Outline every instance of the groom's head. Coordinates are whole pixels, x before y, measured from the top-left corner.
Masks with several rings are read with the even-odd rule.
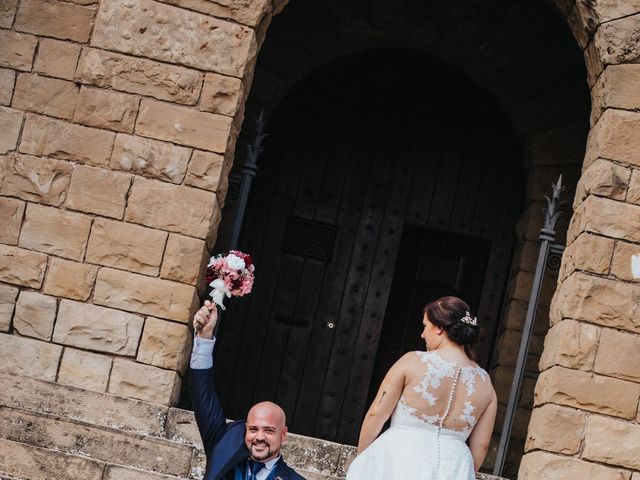
[[[250,458],[254,460],[264,462],[274,459],[280,452],[281,446],[287,435],[286,418],[284,411],[277,405],[271,402],[261,402],[252,407],[247,416],[245,442],[250,454]]]

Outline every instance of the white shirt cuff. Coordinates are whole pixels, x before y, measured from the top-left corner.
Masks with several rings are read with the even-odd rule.
[[[212,355],[216,339],[206,339],[196,336],[194,338],[190,364],[191,369],[210,369],[213,365],[213,360]]]

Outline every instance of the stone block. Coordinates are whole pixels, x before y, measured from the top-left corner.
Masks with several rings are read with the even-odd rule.
[[[584,451],[581,457],[592,461],[629,468],[635,471],[640,470],[640,433],[640,425],[630,423],[599,416],[590,416],[587,422]]]
[[[573,480],[578,479],[601,480],[630,480],[630,472],[584,461],[578,458],[558,455],[540,451],[527,453],[522,459],[518,474],[518,480]]]
[[[125,219],[132,222],[200,238],[205,238],[211,229],[216,226],[220,218],[220,211],[215,194],[194,188],[172,185],[158,181],[135,178],[128,201]]]
[[[15,73],[13,70],[0,68],[0,105],[10,105],[13,93],[15,81]]]
[[[243,0],[231,2],[222,2],[218,1],[214,2],[206,0],[159,0],[166,3],[220,18],[225,19],[230,19],[241,24],[251,26],[257,26],[267,13],[272,10],[271,2],[267,0],[261,0],[253,1]]]
[[[80,53],[81,46],[75,43],[47,38],[41,38],[39,43],[38,52],[33,69],[35,72],[44,74],[53,77],[61,78],[67,80],[74,80],[74,76],[76,67]]]
[[[633,383],[577,370],[554,366],[540,374],[536,385],[534,397],[536,407],[548,403],[554,403],[628,419],[635,418],[640,390],[640,384]]]
[[[69,300],[62,300],[60,306],[53,336],[54,342],[86,349],[122,355],[135,356],[143,324],[142,317],[121,311]]]
[[[41,76],[37,74],[24,73],[20,73],[17,78],[12,104],[13,107],[25,110],[39,113],[64,119],[72,119],[75,110],[78,93],[78,87],[73,82]]]
[[[74,262],[56,257],[52,257],[49,262],[43,289],[44,293],[61,297],[84,301],[88,299],[92,290],[97,272],[98,267],[84,263]]]
[[[173,441],[195,445],[202,450],[202,441],[195,419],[193,411],[176,408],[169,408],[166,427],[167,431],[167,438]]]
[[[17,244],[23,217],[25,208],[25,202],[16,199],[5,197],[0,197],[0,224],[2,225],[2,229],[0,229],[0,243],[12,245],[16,245]]]
[[[16,301],[19,292],[18,288],[0,284],[0,332],[8,332],[10,328]]]
[[[57,382],[62,384],[100,392],[105,392],[107,387],[112,361],[110,357],[71,348],[65,348],[63,354],[58,375]]]
[[[70,180],[73,167],[67,162],[45,158],[41,158],[25,155],[14,154],[8,157],[5,166],[4,180],[0,186],[0,194],[18,197],[22,199],[56,206],[62,203]]]
[[[115,133],[65,122],[40,116],[27,114],[19,149],[21,152],[41,156],[49,156],[97,166],[107,166],[114,141]]]
[[[108,464],[105,468],[105,474],[102,480],[176,480],[176,477],[153,472],[146,470],[142,470],[134,468]],[[184,452],[185,458],[191,452]]]
[[[193,153],[187,173],[185,184],[204,189],[216,192],[218,195],[218,200],[222,206],[228,187],[228,176],[231,165],[231,161],[227,162],[223,156],[213,153],[195,150]]]
[[[108,390],[112,394],[120,395],[162,405],[172,405],[177,400],[180,389],[180,378],[176,372],[134,362],[115,357],[113,364]]]
[[[607,109],[590,131],[588,136],[587,149],[583,166],[583,171],[590,167],[598,158],[603,158],[616,161],[627,165],[640,166],[640,113],[611,109]]]
[[[526,441],[525,451],[538,450],[544,450],[568,455],[578,453],[582,443],[587,416],[585,412],[552,404],[548,404],[539,408],[533,409]]]
[[[119,219],[123,218],[127,195],[131,181],[130,175],[105,169],[79,165],[74,170],[71,180],[65,204],[67,208]]]
[[[625,110],[637,110],[640,106],[640,65],[636,64],[626,64],[622,65],[611,65],[607,66],[598,79],[592,91],[593,107],[591,115],[591,123],[594,124],[598,119],[603,111],[608,108],[615,108]]]
[[[590,195],[604,196],[612,199],[624,201],[630,180],[631,170],[604,159],[597,159],[590,167],[586,169],[578,182],[576,194],[574,200],[574,209],[586,198]]]
[[[172,234],[169,237],[160,274],[162,278],[173,280],[183,283],[195,285],[200,277],[204,272],[206,266],[207,256],[206,246],[203,240]]]
[[[568,368],[584,370],[592,370],[601,329],[593,325],[572,320],[564,320],[553,326],[549,331],[545,339],[544,348],[540,362],[540,370],[545,370],[555,365],[560,365]]]
[[[8,152],[16,149],[17,144],[20,131],[22,125],[23,115],[21,111],[9,108],[0,107],[0,123],[3,127],[0,130],[0,154],[4,154]]]
[[[330,475],[335,473],[336,465],[338,464],[342,445],[333,442],[307,437],[300,435],[288,437],[288,439],[283,445],[283,455],[289,463],[297,468],[306,469],[324,475]]]
[[[13,22],[17,8],[18,0],[5,0],[0,3],[0,28],[10,29],[13,23]]]
[[[191,11],[147,0],[133,0],[126,2],[119,0],[105,0],[101,2],[91,41],[91,46],[147,57],[166,62],[186,65],[202,70],[215,72],[240,78],[244,76],[247,65],[253,62],[257,52],[257,47],[253,29]],[[164,48],[156,48],[160,43]],[[121,32],[128,32],[125,36]]]
[[[614,377],[633,381],[640,382],[640,356],[631,352],[640,352],[640,336],[615,330],[607,329],[602,329],[597,353],[595,359],[594,371],[601,374]]]
[[[635,14],[623,18],[617,19],[602,25],[596,32],[593,39],[593,43],[599,57],[604,65],[616,64],[635,63],[640,56],[640,46],[637,41],[640,28],[638,19],[640,14]]]
[[[83,86],[80,91],[74,116],[74,122],[84,124],[90,126],[118,131],[132,133],[138,109],[139,98],[132,95],[102,89],[86,87]]]
[[[95,7],[88,7],[69,3],[65,3],[55,0],[22,0],[15,21],[15,30],[45,36],[82,42],[88,42],[96,11]]]
[[[583,271],[602,275],[606,275],[609,271],[615,243],[613,239],[594,235],[587,233],[581,233],[564,251],[562,257],[562,264],[559,278],[561,281],[576,271]]]
[[[199,109],[205,111],[224,115],[233,116],[237,113],[243,99],[243,91],[241,79],[221,75],[213,73],[209,73],[205,77],[201,98],[199,104]]]
[[[590,26],[589,31],[591,32],[595,31],[597,27],[603,23],[607,22],[634,14],[640,12],[640,2],[637,0],[631,0],[623,2],[608,1],[592,3],[588,2],[581,3],[579,7],[581,15],[585,18],[585,23]]]
[[[116,137],[110,165],[112,169],[122,170],[157,179],[174,183],[181,183],[184,178],[191,153],[191,149],[151,139],[129,135],[120,134]]]
[[[640,170],[634,170],[631,179],[627,195],[627,202],[635,204],[640,206]]]
[[[94,222],[87,250],[86,262],[95,263],[154,276],[158,274],[168,233],[161,231],[155,230],[132,224],[97,218]]]
[[[497,361],[499,365],[515,367],[522,335],[522,331],[511,330],[507,329],[500,334],[497,344]],[[534,372],[537,368],[537,361],[543,350],[544,336],[535,334],[530,337],[529,352],[526,363],[526,368]]]
[[[594,196],[589,196],[574,212],[568,234],[569,243],[582,232],[589,232],[603,235],[609,237],[631,241],[640,242],[640,206]]]
[[[0,364],[0,369],[13,375],[22,375],[38,379],[50,381],[54,381],[56,376],[59,361],[62,351],[62,347],[60,346],[16,335],[0,334],[0,349],[3,353],[3,360]]]
[[[225,152],[231,129],[231,118],[221,115],[202,112],[186,107],[179,106],[148,99],[142,99],[140,110],[135,129],[136,133],[143,136],[164,140],[184,145],[221,153]]]
[[[3,47],[0,51],[0,66],[12,68],[25,71],[30,71],[32,66],[35,50],[38,42],[37,38],[31,35],[27,35],[8,30],[0,30],[0,43]]]
[[[202,82],[202,74],[196,71],[185,68],[157,62],[148,59],[128,56],[102,50],[89,48],[84,48],[80,57],[76,72],[76,80],[81,82],[122,91],[153,97],[161,100],[192,105],[196,103],[200,94]]]
[[[73,260],[82,260],[91,226],[91,217],[73,212],[34,204],[29,204],[26,210],[24,223],[19,240],[19,246],[30,249],[52,254]]]
[[[616,244],[611,265],[611,275],[626,281],[640,281],[640,278],[635,278],[632,271],[631,266],[633,257],[640,254],[640,245],[627,243],[620,240],[616,242]]]
[[[47,255],[16,247],[0,244],[0,281],[12,284],[38,289],[42,284],[46,267]]]
[[[121,309],[188,323],[191,310],[196,306],[197,297],[195,287],[174,282],[106,268],[102,268],[98,273],[94,295],[94,303]]]
[[[528,302],[533,285],[534,273],[519,270],[511,281],[510,289],[509,292],[510,298]],[[549,274],[544,276],[539,298],[539,303],[542,305],[550,305],[552,299],[556,289],[557,283],[556,277]]]
[[[147,317],[136,360],[139,362],[156,366],[166,369],[175,370],[183,372],[190,357],[191,347],[191,333],[189,327],[183,324],[179,324],[158,319],[151,317]]]
[[[504,315],[505,321],[505,328],[519,331],[523,331],[528,307],[528,302],[511,299],[506,306]],[[537,335],[545,335],[549,327],[549,307],[539,306],[534,321],[533,333]]]
[[[505,404],[507,403],[510,393],[514,372],[513,367],[501,366],[497,366],[491,373],[491,377],[497,396],[499,402]],[[520,393],[520,397],[518,401],[518,406],[521,407],[531,408],[533,401],[533,394],[527,395],[534,390],[536,382],[533,378],[525,377],[523,380],[523,384]]]
[[[13,322],[14,329],[21,335],[36,338],[41,340],[50,341],[56,316],[57,305],[56,298],[31,291],[22,291],[19,296],[16,305],[15,314]]]

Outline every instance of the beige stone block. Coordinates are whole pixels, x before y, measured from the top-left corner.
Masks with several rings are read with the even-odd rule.
[[[12,104],[13,107],[65,119],[72,119],[75,110],[78,93],[78,87],[73,82],[41,76],[37,74],[24,73],[20,73],[17,78]]]
[[[579,451],[584,433],[587,416],[585,412],[552,404],[548,404],[538,408],[534,409],[531,416],[530,425],[527,436],[525,451],[538,450],[543,450],[565,454],[574,454]]]
[[[640,278],[635,278],[631,268],[632,262],[632,258],[637,255],[640,255],[640,245],[627,243],[620,240],[616,242],[611,268],[611,274],[618,278],[628,281],[640,281]]]
[[[582,232],[589,232],[626,240],[640,242],[640,206],[634,205],[594,196],[589,196],[575,211],[571,223],[568,235],[569,242]]]
[[[183,283],[195,285],[201,274],[204,274],[207,254],[205,242],[201,240],[173,234],[170,233],[160,274],[162,278],[173,280]]]
[[[39,43],[38,52],[33,69],[35,72],[42,73],[49,76],[60,78],[67,80],[73,80],[81,48],[79,44],[47,38],[41,38]]]
[[[16,247],[0,244],[0,281],[12,284],[33,288],[40,288],[43,280],[46,266],[47,256],[44,254]]]
[[[0,197],[0,224],[2,227],[0,230],[0,243],[15,245],[17,244],[23,217],[25,208],[25,202],[16,199],[5,197]]]
[[[162,259],[167,236],[166,232],[155,230],[132,224],[98,218],[94,222],[87,250],[86,262],[95,263],[154,276],[158,274]]]
[[[587,149],[583,166],[583,172],[598,158],[603,158],[617,161],[629,165],[640,166],[640,113],[611,109],[607,109],[602,115],[589,134],[587,145]]]
[[[43,289],[44,293],[61,297],[84,301],[88,299],[92,290],[97,272],[98,267],[82,263],[74,262],[56,257],[52,257],[49,262]]]
[[[191,153],[191,149],[159,141],[136,136],[120,134],[116,137],[110,165],[112,169],[124,170],[144,176],[174,183],[181,183],[184,178]]]
[[[0,68],[0,105],[9,105],[11,102],[15,81],[15,73],[13,70]]]
[[[507,303],[504,314],[505,322],[505,328],[513,330],[522,331],[524,328],[528,306],[528,302],[512,299]],[[537,335],[545,335],[549,327],[549,307],[539,306],[534,320],[533,333]]]
[[[159,317],[188,323],[191,310],[195,307],[197,300],[195,287],[174,282],[106,268],[102,268],[98,273],[94,295],[94,303],[130,311],[152,315]]]
[[[125,467],[117,465],[107,465],[104,477],[102,478],[105,480],[174,480],[175,477],[149,471],[129,467]],[[185,455],[190,455],[192,452],[184,452]]]
[[[20,335],[24,336],[33,337],[41,340],[50,341],[56,316],[57,304],[55,297],[41,294],[37,292],[27,291],[22,291],[19,296],[16,305],[15,314],[13,322],[14,328]]]
[[[131,133],[133,129],[138,109],[139,98],[132,95],[95,88],[85,87],[83,86],[80,92],[76,109],[74,116],[74,122],[96,127]]]
[[[544,349],[539,365],[541,370],[545,370],[555,365],[560,365],[568,368],[584,370],[592,370],[594,362],[601,329],[593,325],[572,320],[564,320],[553,326],[546,335]]]
[[[176,372],[121,359],[115,358],[113,364],[108,390],[112,394],[120,395],[162,405],[170,405],[175,403],[179,394],[180,384],[180,378]]]
[[[592,91],[593,105],[591,116],[591,124],[595,123],[603,111],[608,108],[616,108],[626,110],[636,110],[640,105],[640,65],[634,64],[625,64],[623,65],[611,65],[607,66],[598,79]]]
[[[613,239],[594,235],[587,233],[582,233],[563,251],[560,279],[563,280],[577,270],[598,274],[605,275],[609,272],[609,268],[611,264],[615,242]]]
[[[640,352],[640,336],[615,330],[607,329],[603,329],[601,333],[598,349],[595,361],[594,371],[606,375],[638,382],[640,379],[640,355],[634,354],[634,352]]]
[[[243,96],[243,91],[241,79],[221,75],[213,73],[206,74],[199,106],[200,110],[231,116],[235,115],[240,107]]]
[[[191,346],[191,333],[188,326],[158,319],[151,317],[147,317],[136,360],[139,362],[148,364],[171,370],[184,371],[190,356]]]
[[[18,288],[0,284],[0,332],[8,332],[10,328],[16,301],[19,292]]]
[[[534,398],[536,407],[548,403],[554,403],[628,419],[635,418],[640,390],[640,384],[634,383],[558,366],[554,366],[540,374],[535,390]]]
[[[4,154],[8,152],[16,149],[23,118],[23,113],[18,110],[2,107],[0,107],[0,124],[2,125],[2,129],[0,129],[0,154]]]
[[[612,199],[624,201],[630,180],[631,170],[604,159],[598,159],[588,168],[584,172],[578,183],[574,203],[574,209],[589,195],[594,195],[607,197]]]
[[[510,393],[514,372],[514,368],[505,366],[497,366],[491,373],[492,380],[497,396],[499,402],[505,404],[507,403]],[[531,408],[533,401],[533,392],[536,383],[534,379],[529,377],[524,377],[519,399],[518,400],[518,407],[524,407]]]
[[[0,66],[12,68],[19,70],[29,71],[31,68],[35,51],[37,44],[37,38],[31,35],[27,35],[7,30],[0,30],[0,43],[3,47],[0,50]]]
[[[17,154],[9,156],[5,169],[4,179],[0,187],[0,194],[5,195],[15,196],[23,199],[56,206],[62,203],[70,180],[73,167],[68,163],[63,161]]]
[[[142,99],[140,110],[135,129],[136,133],[140,135],[221,153],[225,151],[231,128],[231,118],[220,115],[197,111],[186,107],[178,106],[147,99]]]
[[[574,480],[578,479],[601,480],[629,480],[630,476],[629,472],[584,461],[578,458],[556,455],[550,453],[539,451],[526,454],[522,459],[518,474],[518,480]]]
[[[194,413],[189,410],[185,410],[178,408],[170,408],[168,412],[166,428],[167,432],[167,438],[173,441],[195,445],[202,446],[202,441],[195,419]]]
[[[632,174],[627,196],[627,202],[635,204],[640,205],[640,170],[634,170]]]
[[[614,20],[603,25],[596,31],[593,41],[594,45],[601,60],[605,65],[612,64],[617,64],[632,63],[640,57],[640,47],[637,42],[638,24],[638,15],[632,15],[624,18]]]
[[[223,156],[213,153],[195,150],[193,153],[187,173],[185,184],[204,189],[216,192],[218,195],[218,201],[222,204],[227,192],[228,184],[228,174],[231,166],[231,162],[227,162]]]
[[[205,238],[211,229],[217,225],[220,217],[220,211],[215,194],[194,188],[172,185],[157,181],[140,178],[135,178],[128,201],[125,219],[132,222],[200,238]]]
[[[640,433],[640,425],[630,423],[599,416],[590,416],[587,422],[585,441],[585,447],[582,457],[588,460],[628,468],[635,470],[640,470]]]
[[[17,0],[3,0],[0,4],[0,28],[4,28],[8,29],[12,26],[16,11],[18,2]]]
[[[165,64],[142,58],[128,56],[102,50],[89,48],[84,48],[81,55],[76,72],[76,80],[81,82],[147,96],[178,103],[194,105],[199,97],[202,83],[202,73],[182,67]]]
[[[209,16],[163,4],[156,3],[150,0],[133,0],[126,2],[119,0],[101,0],[91,41],[92,46],[148,57],[158,60],[190,66],[200,69],[243,78],[247,64],[251,64],[257,52],[257,47],[253,29]],[[164,48],[157,48],[160,43]],[[128,32],[127,36],[121,33]]]
[[[515,367],[522,335],[522,331],[510,330],[506,329],[501,333],[497,343],[497,360],[499,365]],[[544,336],[535,334],[530,337],[529,350],[529,354],[527,358],[526,369],[534,371],[537,369],[537,361],[543,350]]]
[[[640,2],[637,0],[630,0],[623,2],[618,2],[613,0],[593,3],[581,3],[579,7],[581,15],[584,17],[586,23],[591,27],[589,31],[594,31],[598,25],[613,20],[628,16],[640,12]]]
[[[19,246],[52,254],[73,260],[82,260],[91,225],[91,218],[85,215],[80,214],[51,207],[47,207],[35,204],[29,204],[26,210],[25,219],[19,240]]]
[[[28,114],[26,120],[19,149],[21,152],[41,156],[48,156],[70,160],[80,163],[98,166],[107,166],[114,141],[115,133],[65,122],[40,116]]]
[[[65,348],[63,354],[58,375],[57,382],[62,384],[95,391],[105,392],[107,387],[112,361],[110,357],[71,348]]]
[[[81,165],[75,168],[71,180],[65,206],[71,209],[121,219],[126,205],[126,198],[131,182],[130,175],[109,170]]]
[[[39,35],[84,42],[88,41],[96,11],[96,8],[60,2],[56,0],[22,0],[15,21],[15,30]]]
[[[272,8],[271,3],[267,0],[260,0],[254,1],[244,0],[229,2],[214,2],[206,0],[159,0],[166,3],[220,18],[233,20],[239,23],[250,26],[256,26]]]
[[[61,346],[15,335],[4,334],[0,334],[0,351],[2,351],[3,360],[0,364],[0,370],[16,375],[22,375],[34,378],[50,381],[54,381],[56,376],[58,364],[62,350]]]
[[[69,300],[62,300],[60,306],[52,340],[57,343],[98,351],[131,356],[135,355],[143,324],[142,317],[121,311]]]
[[[516,273],[515,277],[511,280],[510,291],[510,298],[528,302],[533,285],[534,273],[523,271],[521,270]],[[552,299],[556,289],[556,276],[546,275],[543,279],[539,300],[540,305],[550,305]]]

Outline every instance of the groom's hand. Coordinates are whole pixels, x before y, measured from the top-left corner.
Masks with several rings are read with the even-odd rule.
[[[216,305],[207,300],[201,308],[195,313],[193,321],[193,325],[198,337],[208,339],[212,339],[213,335],[213,332],[217,322],[217,309]]]

